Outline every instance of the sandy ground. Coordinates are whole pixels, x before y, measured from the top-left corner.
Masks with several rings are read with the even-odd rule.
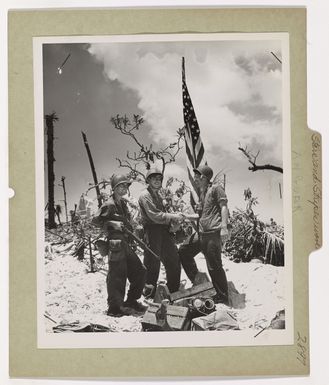
[[[97,265],[101,269],[94,273],[88,272],[89,268],[85,263],[72,256],[73,244],[64,245],[51,246],[46,244],[45,261],[46,313],[54,322],[45,317],[45,326],[47,331],[52,332],[52,327],[57,323],[69,323],[77,321],[103,325],[109,327],[113,332],[124,331],[134,332],[141,331],[141,316],[126,316],[119,318],[110,317],[106,315],[107,306],[106,277],[107,265],[99,259]],[[232,281],[238,292],[245,294],[245,309],[235,309],[229,308],[224,305],[217,305],[217,308],[230,310],[238,322],[240,329],[252,328],[258,330],[268,326],[270,322],[274,317],[277,311],[284,309],[284,268],[267,265],[258,262],[240,263],[234,263],[223,255],[223,264],[227,275],[228,281]],[[201,271],[207,271],[205,260],[201,253],[196,258],[198,266]],[[164,280],[165,276],[162,268],[161,271],[160,280]],[[182,271],[181,280],[186,279],[186,274]],[[190,285],[188,280],[186,287]]]

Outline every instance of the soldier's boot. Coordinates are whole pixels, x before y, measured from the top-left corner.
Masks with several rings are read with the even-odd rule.
[[[140,301],[135,300],[127,299],[128,300],[124,302],[124,306],[128,308],[132,309],[140,313],[145,313],[145,312],[148,307],[139,302]]]
[[[124,306],[119,306],[121,307],[109,307],[107,313],[108,316],[117,317],[127,316],[131,316],[133,313],[133,312],[132,308]]]

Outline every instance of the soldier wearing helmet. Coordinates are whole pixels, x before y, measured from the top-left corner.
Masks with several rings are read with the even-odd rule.
[[[115,189],[115,188],[121,184],[125,184],[128,188],[130,186],[132,182],[131,181],[126,175],[116,174],[114,174],[111,179],[111,186],[113,193]]]
[[[146,177],[147,189],[140,194],[139,202],[141,213],[142,222],[144,229],[145,239],[152,251],[160,257],[159,261],[151,254],[146,251],[144,254],[144,264],[147,270],[146,277],[146,287],[154,289],[149,293],[144,293],[150,297],[154,296],[160,270],[160,260],[162,262],[165,268],[168,288],[170,292],[176,292],[179,288],[181,267],[177,249],[171,234],[169,231],[170,225],[174,222],[178,222],[183,220],[183,216],[180,214],[166,212],[159,191],[162,187],[163,175],[162,171],[156,168],[151,168],[147,173]]]
[[[179,254],[182,265],[188,277],[192,282],[195,280],[198,270],[194,257],[201,251],[204,255],[206,260],[208,271],[217,294],[215,300],[223,303],[228,304],[228,288],[226,274],[223,268],[221,256],[222,242],[226,241],[228,237],[228,231],[227,227],[228,221],[227,197],[225,192],[219,184],[212,184],[213,171],[207,164],[194,169],[194,180],[196,185],[199,190],[199,201],[198,209],[200,218],[199,221],[199,234],[193,234],[188,243],[182,245],[179,250]]]
[[[208,181],[208,183],[210,182],[213,176],[213,170],[207,165],[202,165],[197,168],[193,169],[194,173],[203,177]]]
[[[137,301],[141,296],[145,281],[146,270],[139,258],[131,247],[130,241],[123,232],[123,226],[132,228],[130,222],[131,218],[124,195],[126,195],[131,182],[127,176],[117,174],[112,176],[111,185],[113,193],[108,201],[101,207],[93,220],[94,224],[106,232],[109,250],[108,255],[109,268],[107,277],[108,309],[107,315],[114,316],[131,315],[134,311],[141,312],[145,312],[146,307]],[[130,283],[126,301],[124,302],[127,278]]]

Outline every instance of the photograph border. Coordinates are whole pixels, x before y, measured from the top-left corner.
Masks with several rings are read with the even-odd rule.
[[[305,8],[199,9],[65,10],[9,11],[9,105],[10,185],[17,193],[10,203],[10,375],[16,377],[28,376],[41,377],[122,377],[196,377],[204,376],[309,374],[308,325],[308,262],[309,253],[322,245],[322,225],[315,226],[316,221],[321,224],[321,198],[318,202],[318,211],[314,211],[314,187],[317,182],[314,178],[314,165],[321,152],[321,135],[308,130],[306,120],[306,14]],[[134,34],[145,33],[179,33],[192,31],[200,33],[225,32],[289,32],[290,46],[292,148],[292,188],[294,283],[294,344],[289,346],[232,347],[149,349],[38,349],[36,334],[36,230],[35,182],[33,80],[33,61],[32,38],[38,36]],[[316,172],[321,174],[321,164],[316,167]],[[21,322],[20,314],[24,314],[24,326]],[[196,359],[199,365],[189,364]]]
[[[290,108],[289,35],[285,33],[214,33],[204,34],[166,34],[98,36],[85,36],[37,37],[33,39],[34,55],[34,73],[35,91],[34,95],[35,117],[36,162],[37,242],[38,344],[38,348],[89,348],[178,347],[240,346],[281,345],[293,344],[293,313],[292,234],[291,183],[291,163],[290,150],[291,146],[290,127]],[[284,221],[284,267],[285,323],[285,329],[280,330],[268,329],[261,333],[257,329],[222,331],[217,333],[213,331],[182,331],[155,333],[139,332],[95,333],[50,333],[46,331],[44,315],[46,310],[45,303],[45,272],[44,259],[45,241],[44,208],[46,204],[44,193],[44,164],[45,160],[44,135],[44,110],[43,103],[44,99],[43,74],[43,44],[74,44],[105,43],[180,42],[204,42],[208,43],[226,41],[244,42],[273,41],[281,41],[282,63],[282,81],[281,85],[282,119],[281,133],[282,141],[282,155],[283,169],[288,171],[283,173],[283,195],[282,206]]]

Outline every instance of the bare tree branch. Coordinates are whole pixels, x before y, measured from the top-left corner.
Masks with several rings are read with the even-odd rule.
[[[93,189],[96,189],[96,187],[100,187],[104,189],[109,185],[111,184],[110,180],[105,180],[105,179],[103,180],[96,185],[95,184],[91,184],[90,186],[85,193],[86,194]]]
[[[139,129],[140,125],[144,122],[143,118],[138,115],[134,115],[133,122],[135,124],[132,124],[127,116],[122,117],[118,114],[115,118],[113,117],[111,118],[111,122],[114,126],[117,129],[123,134],[131,137],[142,150],[144,148],[143,144],[140,143],[136,137],[133,132]]]
[[[185,137],[184,132],[184,128],[181,128],[177,130],[176,135],[177,133],[177,138],[176,142],[171,143],[166,147],[163,149],[159,151],[159,153],[166,154],[169,156],[169,162],[167,163],[174,162],[176,157],[183,146],[181,144],[182,139],[186,138]],[[173,150],[176,146],[176,151],[173,152],[173,153],[168,150]]]
[[[126,155],[127,159],[131,160],[136,163],[138,163],[143,162],[145,166],[146,169],[148,169],[150,168],[150,164],[149,162],[145,160],[145,153],[144,155],[141,151],[138,155],[135,153],[134,152],[134,156],[131,156],[128,150]]]
[[[281,167],[270,164],[258,165],[256,164],[258,155],[259,155],[260,151],[258,151],[256,155],[253,154],[249,151],[247,146],[243,149],[240,144],[238,148],[244,155],[245,155],[251,165],[248,169],[253,172],[260,170],[270,170],[275,171],[281,173],[283,173],[283,168]]]
[[[143,179],[145,182],[145,177],[143,173],[138,170],[137,169],[137,164],[133,165],[129,162],[126,160],[122,160],[118,158],[115,159],[119,162],[119,167],[126,168],[127,168],[130,170],[130,174],[133,179],[136,179],[139,174]]]
[[[126,115],[124,116],[117,115],[116,117],[112,117],[111,122],[117,130],[118,130],[124,135],[131,137],[132,139],[137,145],[139,149],[132,154],[127,150],[126,159],[117,159],[119,163],[119,167],[128,168],[131,174],[131,177],[135,179],[141,175],[145,181],[145,175],[140,169],[142,164],[145,168],[145,170],[149,170],[152,164],[154,164],[156,160],[160,160],[162,163],[162,171],[164,172],[166,165],[175,161],[178,154],[182,147],[183,147],[182,142],[184,138],[184,127],[177,130],[176,141],[171,143],[166,147],[155,150],[152,144],[146,145],[137,138],[136,133],[144,122],[143,118],[138,115],[133,115],[131,121]]]

